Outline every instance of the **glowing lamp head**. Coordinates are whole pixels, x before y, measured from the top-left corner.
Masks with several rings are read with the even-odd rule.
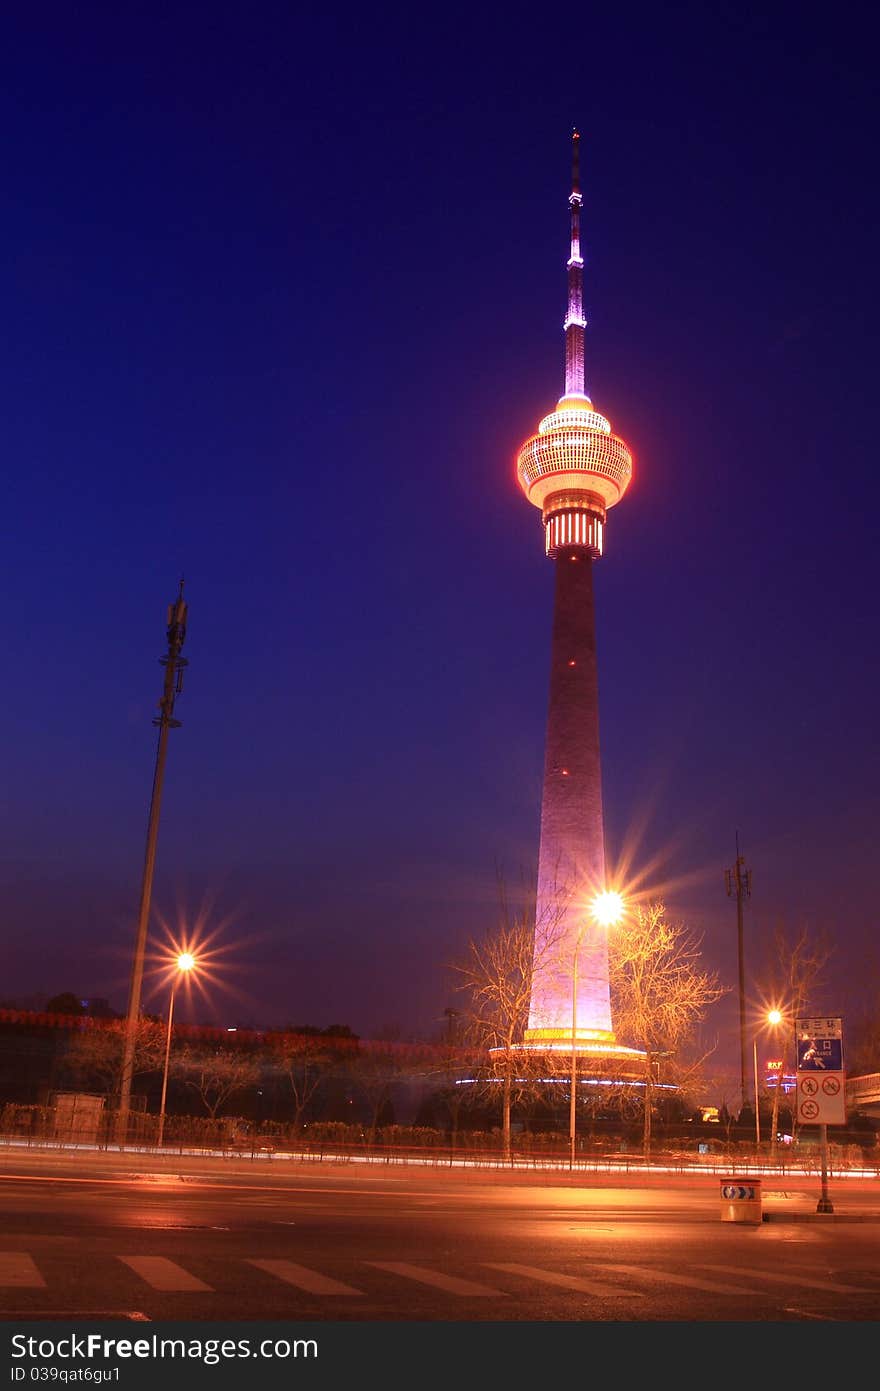
[[[614,891],[607,890],[597,895],[592,904],[592,913],[594,920],[602,926],[609,927],[620,921],[623,913],[623,900],[621,895]]]
[[[782,1021],[782,1012],[774,1008],[769,1011],[767,1015],[767,1020],[770,1025],[775,1026],[779,1025]]]
[[[177,968],[180,972],[185,973],[190,971],[194,968],[196,963],[195,958],[191,953],[185,952],[178,955],[176,961]]]

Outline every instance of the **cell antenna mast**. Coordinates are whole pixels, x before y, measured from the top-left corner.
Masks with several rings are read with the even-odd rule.
[[[165,669],[163,693],[159,703],[159,714],[152,720],[159,732],[150,808],[134,958],[132,968],[125,1034],[117,1123],[117,1138],[122,1145],[127,1140],[136,1042],[140,1011],[141,995],[158,832],[159,818],[169,729],[180,727],[180,721],[174,718],[175,699],[182,691],[183,671],[189,663],[181,655],[186,633],[187,605],[183,598],[183,582],[181,578],[177,599],[168,606],[166,625],[167,653],[158,660]]]
[[[740,852],[738,831],[736,837],[737,852],[734,868],[725,870],[725,886],[728,897],[735,896],[737,909],[738,977],[741,1087],[741,1104],[744,1108],[748,1102],[748,1051],[746,1035],[743,911],[744,899],[751,896],[752,879],[751,870],[746,868],[744,858]],[[756,1083],[755,1107],[757,1115],[758,1100]]]

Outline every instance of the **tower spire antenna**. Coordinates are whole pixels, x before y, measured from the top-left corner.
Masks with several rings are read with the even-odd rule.
[[[567,263],[568,279],[568,305],[564,323],[565,339],[565,397],[585,397],[585,349],[584,334],[586,323],[583,311],[583,261],[580,242],[580,216],[583,199],[580,188],[580,135],[575,127],[572,136],[572,189],[569,196],[570,214],[570,255]]]

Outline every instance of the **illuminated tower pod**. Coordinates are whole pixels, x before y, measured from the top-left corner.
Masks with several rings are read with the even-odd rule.
[[[612,1026],[606,928],[591,917],[590,904],[606,887],[600,756],[598,693],[592,565],[603,553],[607,510],[621,499],[632,477],[632,455],[624,441],[612,433],[609,421],[595,410],[585,387],[584,355],[583,268],[580,240],[579,134],[573,134],[570,256],[568,262],[568,305],[565,321],[565,393],[517,453],[517,475],[528,500],[542,511],[546,553],[555,564],[555,593],[537,890],[533,981],[525,1048],[617,1056],[637,1053],[616,1043]]]

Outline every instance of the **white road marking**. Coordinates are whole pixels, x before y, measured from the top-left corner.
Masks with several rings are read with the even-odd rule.
[[[804,1319],[811,1319],[823,1321],[839,1321],[832,1316],[818,1313],[814,1311],[802,1310],[792,1306],[786,1306],[784,1312],[788,1314],[793,1314]]]
[[[23,1252],[0,1252],[0,1286],[24,1288],[44,1288],[46,1283],[29,1254]]]
[[[736,1267],[717,1264],[700,1263],[700,1268],[731,1274],[732,1273],[788,1285],[796,1285],[832,1293],[879,1293],[876,1287],[870,1288],[855,1286],[826,1279],[773,1273],[758,1268]]]
[[[147,1314],[141,1311],[110,1309],[59,1309],[39,1310],[39,1320],[68,1319],[75,1318],[83,1320],[88,1319],[125,1319],[130,1321],[147,1322],[151,1321]],[[27,1310],[0,1310],[0,1318],[12,1320],[33,1317],[34,1309]]]
[[[478,1283],[446,1275],[404,1262],[379,1262],[371,1261],[365,1263],[375,1268],[385,1270],[409,1279],[456,1294],[468,1297],[503,1297],[503,1291]]]
[[[132,1271],[154,1289],[165,1292],[180,1292],[209,1291],[213,1288],[206,1284],[173,1261],[164,1257],[148,1256],[121,1256],[117,1258],[130,1267]]]
[[[531,1278],[542,1283],[601,1297],[643,1297],[641,1292],[578,1277],[549,1271],[533,1266],[515,1263],[493,1263],[485,1263],[490,1268]]]
[[[713,1293],[724,1293],[753,1296],[754,1288],[738,1286],[676,1274],[654,1268],[634,1265],[604,1264],[593,1268],[631,1275],[644,1279],[648,1278],[658,1283],[669,1284],[698,1289]]]
[[[326,1276],[299,1264],[283,1259],[249,1259],[247,1263],[265,1271],[284,1282],[309,1293],[321,1295],[348,1295],[361,1296],[365,1292]]]

